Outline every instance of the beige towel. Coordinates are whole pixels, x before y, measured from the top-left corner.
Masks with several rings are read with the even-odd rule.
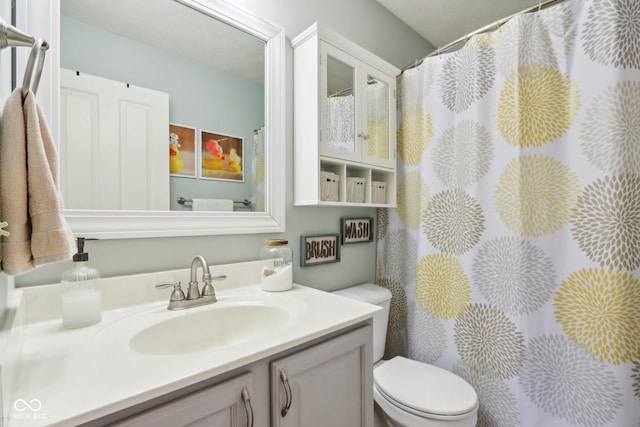
[[[31,252],[34,265],[38,266],[49,263],[69,260],[75,252],[74,237],[64,218],[64,208],[58,185],[58,157],[55,144],[44,115],[33,94],[30,90],[24,101],[23,107],[27,134],[27,172],[29,212],[32,230],[31,235]]]
[[[2,238],[2,268],[5,273],[15,275],[34,269],[31,252],[31,226],[28,212],[26,132],[22,104],[21,88],[17,88],[7,99],[3,112],[0,139],[0,219],[9,223],[6,229],[12,234]]]
[[[2,270],[9,275],[16,275],[29,271],[42,264],[70,259],[75,251],[73,236],[63,217],[63,207],[57,184],[57,155],[54,143],[43,115],[32,93],[27,94],[23,107],[20,87],[10,95],[5,105],[0,136],[0,219],[9,223],[6,228],[12,235],[2,238]]]
[[[192,202],[192,211],[233,211],[234,204],[232,199],[214,199],[198,198],[194,198]]]

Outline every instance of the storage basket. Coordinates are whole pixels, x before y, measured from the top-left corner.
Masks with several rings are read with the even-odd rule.
[[[363,203],[365,195],[365,178],[355,177],[347,177],[347,202],[356,203]]]
[[[386,182],[380,181],[372,181],[372,204],[386,204]]]
[[[326,201],[338,201],[338,192],[339,182],[340,176],[334,173],[325,171],[321,171],[321,200]]]

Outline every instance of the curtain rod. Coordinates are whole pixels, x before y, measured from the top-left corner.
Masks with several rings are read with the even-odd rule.
[[[491,30],[496,30],[501,26],[511,19],[521,14],[538,11],[546,8],[558,3],[565,1],[566,0],[548,0],[543,2],[539,2],[538,5],[533,6],[498,20],[493,23],[478,29],[444,46],[433,51],[424,57],[401,69],[401,74],[407,70],[415,68],[423,63],[424,60],[432,56],[436,56],[449,50],[458,45],[467,41],[473,36],[487,32]]]

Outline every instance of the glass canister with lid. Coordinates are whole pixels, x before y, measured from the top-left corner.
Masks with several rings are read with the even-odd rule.
[[[261,278],[261,286],[264,291],[285,291],[292,287],[293,258],[292,251],[287,245],[289,241],[281,239],[267,239],[261,251],[261,259],[266,261],[262,269]]]

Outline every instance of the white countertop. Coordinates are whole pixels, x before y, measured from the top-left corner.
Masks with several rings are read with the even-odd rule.
[[[64,330],[58,313],[54,308],[47,314],[48,306],[57,306],[59,302],[46,300],[59,296],[59,286],[27,289],[18,310],[1,367],[3,387],[4,419],[6,426],[74,425],[92,420],[232,370],[370,318],[382,308],[299,285],[286,292],[264,292],[259,286],[242,283],[255,275],[246,272],[259,271],[250,263],[241,263],[239,270],[243,272],[235,277],[231,265],[216,268],[220,273],[223,268],[230,278],[225,286],[215,282],[220,301],[256,297],[266,300],[280,301],[296,308],[296,317],[277,332],[227,347],[186,354],[147,355],[134,352],[128,345],[127,333],[122,338],[118,332],[122,325],[135,329],[139,318],[141,328],[154,319],[160,321],[200,310],[207,310],[208,306],[173,312],[166,309],[168,292],[148,291],[151,282],[162,280],[185,279],[188,272],[184,270],[103,280],[103,318],[101,324],[74,330]],[[139,303],[124,306],[113,293],[121,293],[124,288],[134,296],[130,300]],[[146,303],[144,295],[150,295],[154,300]],[[216,325],[193,325],[197,327],[216,327]],[[141,293],[136,296],[135,285]]]

